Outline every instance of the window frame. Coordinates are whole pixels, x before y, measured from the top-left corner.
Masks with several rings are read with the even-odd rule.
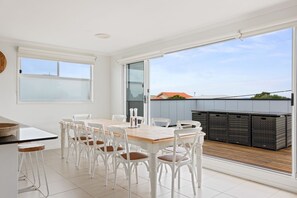
[[[36,50],[39,53],[44,53],[44,56],[37,55],[37,56],[33,54],[32,55],[24,53],[20,53],[20,49],[19,47],[19,52],[17,56],[16,79],[17,77],[16,90],[17,104],[35,104],[58,103],[93,103],[94,101],[94,67],[96,59],[97,58],[92,56],[88,57],[91,61],[84,61],[86,60],[79,61],[79,59],[74,58],[73,60],[61,58],[57,56],[56,58],[54,57],[47,57],[45,52]],[[90,97],[86,100],[76,100],[64,99],[66,100],[61,99],[53,100],[54,99],[40,100],[34,100],[30,101],[26,100],[22,100],[20,97],[20,81],[21,77],[29,78],[48,79],[70,80],[85,81],[89,81],[90,83]],[[26,74],[20,73],[21,67],[21,59],[24,58],[28,58],[44,60],[53,61],[57,61],[57,75],[32,74]],[[76,64],[83,64],[90,65],[90,79],[82,78],[64,77],[60,77],[60,62],[64,62]],[[64,54],[60,54],[62,58]]]

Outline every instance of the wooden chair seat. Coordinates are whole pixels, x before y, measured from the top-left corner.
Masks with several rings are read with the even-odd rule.
[[[83,141],[87,140],[88,138],[89,140],[92,139],[91,137],[87,136],[81,136],[79,137],[74,137],[71,139],[76,140],[78,141],[79,139]]]
[[[104,142],[99,140],[97,140],[96,143],[97,145],[104,144]],[[94,142],[95,141],[91,140],[89,141],[89,145],[93,146]],[[87,144],[87,142],[83,142],[86,144]]]
[[[99,149],[105,152],[113,152],[114,150],[113,146],[106,146],[106,150],[105,151],[105,147],[100,147]],[[118,151],[123,150],[123,148],[122,147],[118,147],[117,150]]]
[[[148,155],[144,154],[145,153],[135,152],[131,152],[129,153],[130,159],[131,160],[138,160],[148,158]],[[125,154],[121,154],[122,157],[127,160],[127,153],[123,153]]]
[[[24,144],[19,144],[18,147],[18,151],[21,152],[33,152],[40,151],[45,149],[45,145],[44,144],[36,143],[22,143]]]
[[[159,156],[158,159],[169,162],[173,162],[173,155],[162,155],[164,156]],[[181,155],[176,155],[176,161],[181,161],[179,160],[184,161],[185,161],[189,159],[188,157],[184,157]]]

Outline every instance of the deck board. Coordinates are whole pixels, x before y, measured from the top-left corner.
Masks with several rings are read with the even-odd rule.
[[[214,141],[206,140],[203,147],[203,153],[207,155],[223,158],[249,164],[266,168],[287,173],[291,173],[292,169],[292,162],[291,147],[283,149],[276,151],[258,148],[226,143]]]

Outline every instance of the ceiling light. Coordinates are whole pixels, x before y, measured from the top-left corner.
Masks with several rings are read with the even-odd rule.
[[[96,37],[101,39],[105,39],[110,38],[110,35],[105,33],[99,33],[94,35],[96,36]]]

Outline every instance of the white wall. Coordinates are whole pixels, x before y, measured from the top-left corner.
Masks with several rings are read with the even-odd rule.
[[[11,43],[13,42],[0,41],[0,49],[5,55],[7,59],[7,66],[4,72],[0,73],[0,116],[6,117],[10,119],[54,133],[60,135],[60,131],[58,122],[62,118],[70,117],[74,114],[79,113],[91,113],[93,117],[110,118],[110,113],[110,57],[98,56],[94,69],[94,103],[28,103],[18,104],[17,101],[16,89],[17,77],[16,70],[17,72],[17,44]],[[45,141],[47,148],[58,148],[60,145],[59,140]]]
[[[111,60],[110,68],[111,72],[110,71],[111,77],[111,115],[114,114],[124,114],[124,103],[123,96],[124,98],[123,81],[123,67],[121,64],[114,60]]]

